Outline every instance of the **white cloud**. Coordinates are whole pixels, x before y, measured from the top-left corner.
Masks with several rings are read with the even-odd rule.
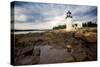
[[[15,7],[14,10],[14,20],[17,21],[23,21],[21,22],[27,21],[28,17],[28,16],[24,14],[29,11],[24,8],[20,7]]]
[[[22,22],[20,21],[24,22],[27,21],[27,16],[23,14],[17,15],[15,13],[14,18],[15,21],[19,21]]]
[[[66,22],[64,18],[65,18],[65,15],[61,15],[63,16],[58,16],[51,19],[53,20],[50,21],[38,23],[34,23],[30,22],[26,23],[21,23],[15,22],[15,29],[51,29],[55,26],[65,24],[65,22]]]

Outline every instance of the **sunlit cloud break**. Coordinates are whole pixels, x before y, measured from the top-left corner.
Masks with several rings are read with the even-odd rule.
[[[97,8],[96,6],[92,6],[78,5],[61,4],[47,3],[39,3],[33,2],[35,3],[27,2],[17,2],[19,1],[15,2],[15,4],[13,8],[12,6],[12,10],[14,7],[14,19],[15,25],[15,29],[51,29],[55,26],[64,24],[66,23],[65,16],[66,18],[66,13],[69,9],[72,13],[73,19],[73,21],[80,21],[85,22],[90,21],[97,22]]]

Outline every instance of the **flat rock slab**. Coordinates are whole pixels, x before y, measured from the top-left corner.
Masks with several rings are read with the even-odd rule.
[[[17,59],[16,65],[26,65],[37,64],[39,61],[39,56],[27,56],[22,58],[18,60]]]
[[[41,50],[40,57],[40,63],[39,61],[40,64],[47,63],[60,63],[70,61],[74,61],[73,57],[64,49],[60,48],[56,49],[58,48],[54,48],[51,46],[45,45],[47,46],[43,46],[39,49]]]

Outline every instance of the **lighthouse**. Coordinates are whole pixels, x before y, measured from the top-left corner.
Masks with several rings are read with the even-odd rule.
[[[66,17],[66,29],[67,33],[69,31],[76,31],[82,28],[82,22],[80,21],[73,21],[72,18],[73,18],[71,13],[72,12],[68,11]]]
[[[67,12],[66,21],[66,31],[73,31],[73,25],[72,20],[72,16],[70,11]]]

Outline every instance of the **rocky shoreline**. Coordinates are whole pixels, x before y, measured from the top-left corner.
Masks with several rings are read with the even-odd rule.
[[[58,31],[54,31],[38,33],[19,34],[16,34],[15,37],[15,45],[14,49],[15,47],[14,53],[15,51],[15,59],[14,61],[15,65],[20,65],[24,64],[22,65],[37,64],[54,63],[71,62],[89,61],[93,61],[97,60],[97,29],[83,29],[76,31],[72,32]],[[48,57],[44,59],[46,59],[46,63],[42,58],[45,58],[43,57]],[[47,53],[45,52],[48,51]]]

